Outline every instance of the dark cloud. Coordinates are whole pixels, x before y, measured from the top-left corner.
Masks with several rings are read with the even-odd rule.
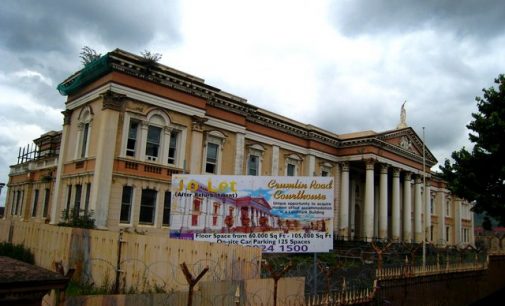
[[[135,49],[139,46],[145,46],[152,40],[157,32],[163,31],[163,34],[176,41],[180,38],[175,26],[178,21],[176,4],[161,2],[152,2],[153,6],[141,5],[136,1],[102,1],[98,0],[84,1],[62,1],[20,1],[2,2],[0,13],[0,35],[3,39],[5,48],[21,53],[32,52],[66,52],[73,48],[76,40],[80,41],[80,38],[87,36],[107,46]]]
[[[101,53],[120,48],[136,53],[148,48],[150,43],[160,37],[166,42],[177,44],[180,40],[178,29],[179,17],[178,2],[157,0],[149,1],[118,0],[104,1],[99,0],[81,1],[52,0],[44,1],[19,1],[0,1],[0,88],[12,89],[9,96],[5,91],[0,91],[0,102],[3,102],[0,117],[0,181],[6,182],[10,164],[15,163],[21,135],[35,134],[39,131],[60,130],[62,122],[57,110],[64,107],[65,98],[58,94],[55,86],[81,67],[79,55],[82,46],[87,45]],[[1,203],[6,196],[3,192]],[[25,103],[35,103],[27,107]],[[10,101],[17,98],[21,101]],[[157,52],[161,50],[151,50]]]
[[[505,29],[505,6],[502,0],[477,1],[469,0],[452,1],[448,0],[426,0],[422,1],[408,0],[379,0],[375,1],[358,0],[354,1],[338,2],[333,5],[331,17],[335,25],[345,34],[350,36],[363,34],[370,35],[381,33],[402,33],[427,28],[437,31],[449,31],[455,33],[458,37],[469,36],[479,39],[487,39],[502,34]]]
[[[178,7],[176,3],[160,1],[151,1],[151,5],[141,5],[136,1],[102,1],[98,0],[84,1],[4,1],[0,2],[0,47],[5,54],[0,61],[4,72],[28,69],[37,71],[52,79],[56,84],[79,68],[79,62],[78,55],[83,45],[88,45],[93,48],[106,48],[98,52],[106,52],[117,48],[121,48],[136,52],[144,50],[157,35],[162,35],[169,41],[176,43],[180,40],[176,25],[178,21]]]

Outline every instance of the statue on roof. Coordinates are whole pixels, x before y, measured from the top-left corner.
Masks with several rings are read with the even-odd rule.
[[[400,122],[397,127],[397,129],[400,129],[408,127],[408,126],[406,122],[406,112],[405,105],[407,101],[405,100],[401,107],[400,118]]]

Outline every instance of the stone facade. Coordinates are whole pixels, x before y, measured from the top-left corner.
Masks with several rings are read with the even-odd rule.
[[[117,49],[105,55],[106,68],[100,73],[90,76],[89,71],[81,70],[60,84],[59,89],[67,95],[58,157],[51,166],[50,200],[47,215],[37,211],[32,214],[34,204],[40,207],[41,196],[34,200],[34,191],[45,189],[36,178],[43,168],[32,166],[44,159],[40,155],[11,166],[6,218],[58,223],[63,210],[78,207],[82,210],[94,210],[97,227],[116,231],[123,228],[162,233],[169,231],[171,176],[176,173],[238,175],[257,175],[332,176],[335,181],[335,236],[341,239],[360,239],[385,238],[420,242],[425,237],[435,243],[446,244],[473,243],[473,217],[468,203],[451,195],[444,182],[428,170],[438,162],[411,127],[405,126],[382,132],[367,131],[348,134],[337,134],[289,119],[250,104],[246,100],[209,85],[202,79],[160,64],[146,66],[142,57]]]

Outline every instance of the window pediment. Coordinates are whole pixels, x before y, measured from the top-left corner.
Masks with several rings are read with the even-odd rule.
[[[215,143],[221,145],[221,146],[225,144],[226,142],[227,135],[221,132],[216,130],[211,130],[213,131],[209,131],[205,132],[206,142],[206,143],[209,142]]]
[[[247,145],[249,155],[254,155],[262,157],[264,153],[265,149],[262,145],[258,144],[249,144],[251,145]]]
[[[326,162],[320,162],[320,167],[322,168],[331,169],[335,166],[331,164],[332,163]]]
[[[299,162],[303,161],[303,159],[300,155],[292,153],[290,154],[285,154],[285,158],[286,160],[290,160],[295,162]]]
[[[78,116],[78,120],[81,122],[89,122],[92,120],[93,116],[94,115],[93,110],[89,104],[81,109]]]
[[[171,124],[171,121],[169,116],[163,111],[158,109],[153,109],[155,110],[152,110],[147,114],[146,119],[147,123],[150,124],[161,126],[167,126]]]

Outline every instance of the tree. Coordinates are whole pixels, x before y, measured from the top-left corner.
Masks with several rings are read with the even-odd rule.
[[[452,152],[453,164],[447,159],[441,168],[444,177],[447,181],[450,189],[455,195],[475,202],[473,210],[479,213],[485,213],[505,225],[505,94],[505,77],[502,73],[495,81],[499,89],[492,87],[483,90],[483,97],[476,97],[478,113],[472,113],[473,120],[466,127],[474,132],[469,132],[469,139],[475,145],[470,152],[464,147],[458,151]]]
[[[485,216],[482,223],[482,228],[486,231],[492,231],[492,223],[489,217],[487,216]]]

